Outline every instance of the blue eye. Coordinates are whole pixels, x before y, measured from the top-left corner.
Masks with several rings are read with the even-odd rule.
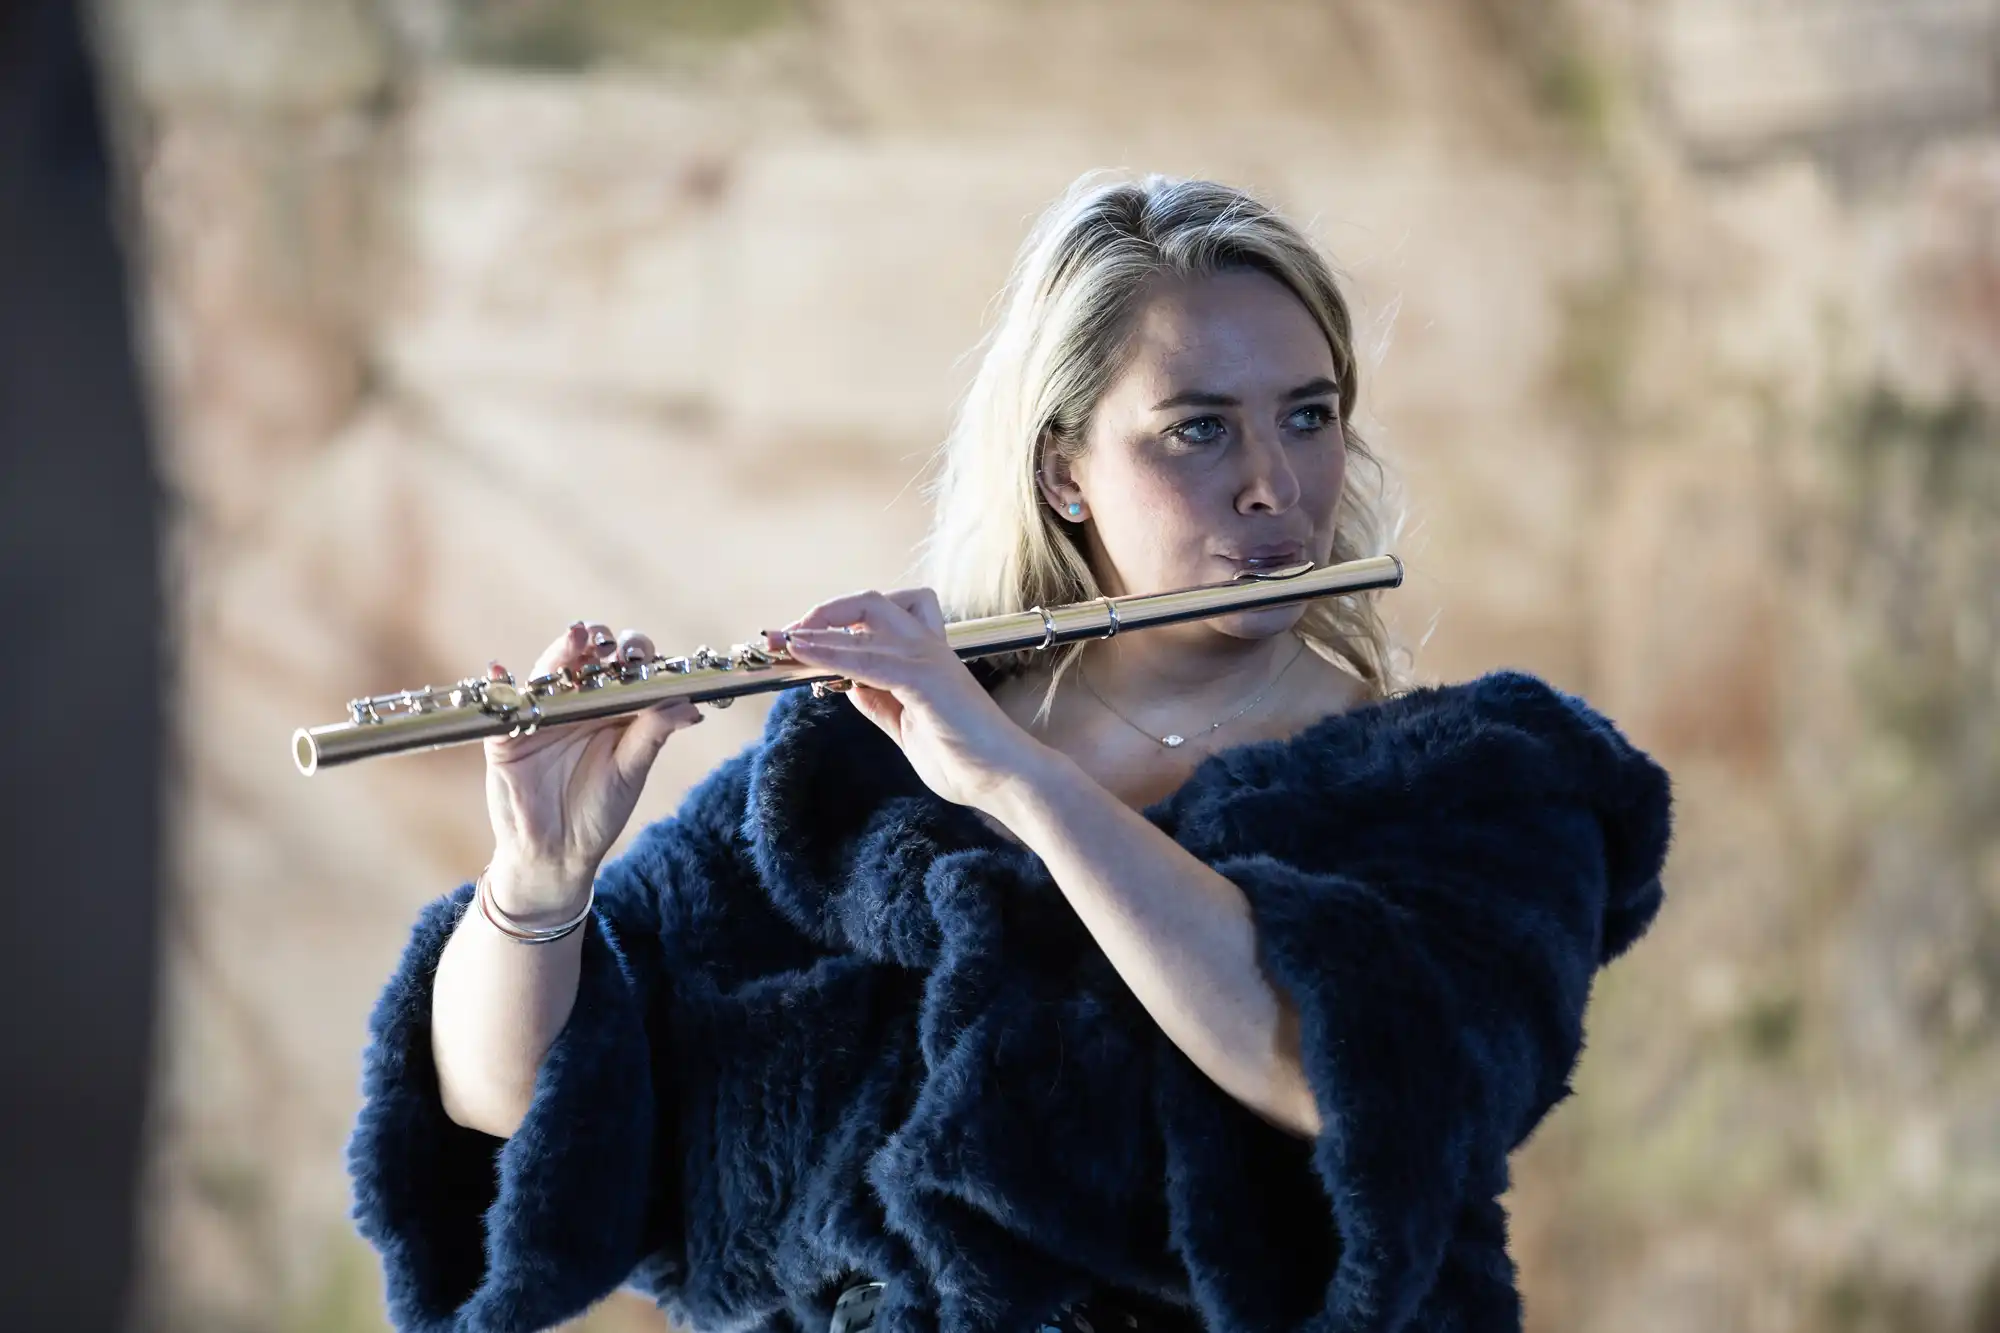
[[[1187,444],[1200,445],[1211,443],[1220,438],[1224,425],[1220,417],[1208,415],[1187,420],[1168,428],[1168,434]]]
[[[1336,422],[1337,418],[1331,407],[1321,404],[1313,404],[1301,408],[1292,415],[1293,428],[1310,433],[1322,430]]]

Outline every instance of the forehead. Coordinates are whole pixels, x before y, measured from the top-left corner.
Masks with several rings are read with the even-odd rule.
[[[1243,395],[1261,392],[1279,394],[1317,376],[1333,377],[1335,360],[1323,332],[1300,300],[1281,282],[1257,270],[1237,270],[1200,278],[1156,280],[1140,299],[1129,326],[1125,365],[1115,387],[1141,392],[1203,389]]]

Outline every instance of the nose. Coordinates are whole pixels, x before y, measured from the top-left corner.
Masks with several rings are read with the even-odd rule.
[[[1300,481],[1283,444],[1269,428],[1246,431],[1244,448],[1239,451],[1243,472],[1237,492],[1236,505],[1240,513],[1283,513],[1298,503],[1301,495]]]

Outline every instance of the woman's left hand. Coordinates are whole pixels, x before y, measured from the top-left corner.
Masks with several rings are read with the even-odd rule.
[[[863,714],[896,741],[925,785],[947,801],[979,808],[1008,779],[1030,764],[1040,745],[1006,714],[949,647],[939,600],[930,588],[886,592],[866,591],[822,603],[781,632],[766,631],[772,648],[783,647],[798,662],[835,671],[854,682],[847,695]],[[835,627],[853,627],[852,636]]]

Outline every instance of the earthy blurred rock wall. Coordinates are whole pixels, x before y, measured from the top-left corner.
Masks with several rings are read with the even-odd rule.
[[[476,872],[489,850],[476,747],[298,778],[285,743],[359,694],[458,678],[497,655],[518,669],[578,615],[647,628],[665,648],[732,642],[838,591],[900,583],[924,519],[915,484],[966,380],[984,316],[1030,217],[1080,170],[1102,166],[1207,174],[1255,188],[1305,221],[1350,276],[1370,354],[1366,425],[1406,478],[1408,583],[1385,603],[1432,680],[1521,665],[1591,697],[1676,774],[1680,820],[1663,919],[1600,986],[1578,1089],[1515,1161],[1514,1242],[1532,1330],[1996,1330],[2000,1319],[2000,315],[2000,4],[1993,0],[1369,0],[1365,2],[765,0],[117,0],[102,11],[103,48],[119,77],[175,526],[177,651],[176,912],[152,1227],[158,1327],[194,1330],[380,1329],[374,1259],[350,1236],[342,1160],[365,1017],[419,905]],[[633,827],[667,812],[695,777],[755,735],[764,706],[749,700],[668,746]],[[644,1303],[621,1296],[591,1326],[658,1327]]]

